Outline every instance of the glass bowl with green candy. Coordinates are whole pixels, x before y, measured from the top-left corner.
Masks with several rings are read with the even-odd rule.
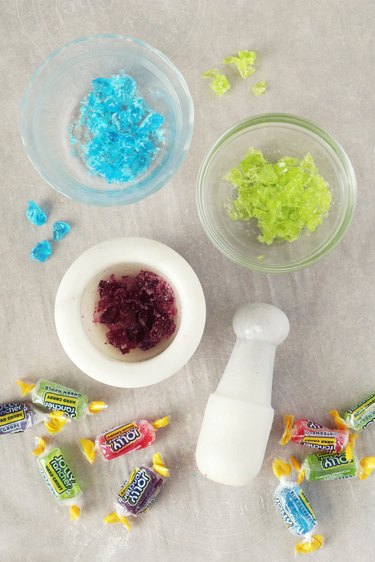
[[[197,202],[200,219],[209,238],[222,253],[240,265],[263,272],[278,273],[298,270],[312,265],[332,251],[342,239],[352,220],[356,203],[356,179],[350,160],[340,145],[325,131],[313,123],[299,117],[283,114],[266,114],[244,120],[227,131],[213,146],[202,163],[198,177]]]

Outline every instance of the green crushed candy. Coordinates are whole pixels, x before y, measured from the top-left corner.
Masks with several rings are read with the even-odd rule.
[[[213,68],[206,71],[201,74],[201,78],[207,78],[212,80],[210,87],[213,92],[218,96],[224,95],[230,88],[230,84],[226,76],[220,73],[217,69]]]
[[[260,96],[264,94],[266,91],[268,87],[268,83],[266,80],[262,80],[253,85],[251,89],[252,89],[252,93],[256,96]]]
[[[248,51],[238,51],[238,56],[231,56],[223,58],[223,64],[235,64],[242,78],[245,79],[252,75],[255,71],[254,63],[257,55],[255,51]]]
[[[261,151],[250,148],[243,160],[223,178],[236,188],[236,196],[228,208],[228,216],[235,221],[249,221],[256,218],[260,233],[258,237],[259,241],[268,245],[272,244],[275,240],[291,242],[299,238],[303,231],[308,235],[313,232],[328,214],[332,198],[328,183],[318,172],[312,157],[309,153],[301,160],[297,158],[286,156],[273,163],[266,160]]]

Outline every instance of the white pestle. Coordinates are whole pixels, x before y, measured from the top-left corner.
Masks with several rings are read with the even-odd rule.
[[[273,370],[276,347],[285,340],[289,332],[289,321],[284,312],[272,305],[263,303],[249,303],[239,308],[234,316],[233,325],[237,340],[221,380],[215,392],[209,396],[196,450],[196,462],[201,473],[206,477],[219,483],[236,486],[245,485],[257,475],[262,465],[274,415],[274,411],[271,405]]]

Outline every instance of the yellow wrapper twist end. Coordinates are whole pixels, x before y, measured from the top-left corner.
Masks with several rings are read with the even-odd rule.
[[[375,457],[373,456],[371,457],[367,457],[363,458],[359,461],[360,469],[359,474],[358,476],[360,480],[363,480],[367,478],[371,475],[375,468]]]
[[[300,463],[295,457],[291,456],[290,459],[290,463],[298,475],[298,484],[301,484],[303,481],[305,477],[305,472],[302,468]]]
[[[20,389],[22,394],[22,396],[24,396],[30,393],[31,393],[35,386],[35,384],[32,384],[24,382],[20,380],[17,380],[16,383]]]
[[[354,447],[356,440],[358,436],[357,434],[350,434],[348,440],[348,444],[346,448],[346,452],[345,452],[347,460],[352,460],[354,455]]]
[[[291,437],[291,430],[293,426],[294,420],[294,416],[290,415],[285,415],[283,419],[285,427],[284,432],[280,441],[280,445],[285,445],[290,441]]]
[[[155,453],[152,458],[153,462],[152,469],[163,477],[169,477],[170,475],[169,469],[166,466],[160,453]]]
[[[128,520],[125,516],[121,516],[116,513],[117,512],[113,512],[103,518],[103,522],[106,524],[120,523],[125,526],[128,531],[132,530],[131,529],[131,526]]]
[[[349,427],[348,426],[343,418],[342,418],[337,410],[331,410],[329,413],[337,429],[346,429]]]
[[[290,464],[282,460],[282,459],[277,458],[273,460],[272,469],[275,476],[279,479],[289,476],[291,474],[292,468]]]
[[[43,438],[37,437],[36,438],[36,446],[33,451],[32,450],[33,455],[38,456],[42,454],[45,450],[46,446],[46,442]]]
[[[158,429],[166,426],[169,425],[170,421],[170,416],[166,416],[162,418],[157,420],[156,420],[152,423],[153,427],[157,430]]]
[[[96,456],[96,449],[95,444],[92,440],[88,439],[80,439],[80,441],[81,449],[85,457],[91,465],[95,462]]]
[[[295,550],[296,554],[313,552],[323,547],[324,545],[324,537],[321,535],[312,535],[310,539],[301,542],[297,544],[296,545]]]
[[[70,508],[70,519],[73,521],[75,521],[80,518],[80,515],[81,511],[79,506],[75,505],[71,505]]]
[[[95,414],[99,413],[104,409],[108,407],[108,405],[103,401],[91,401],[88,406],[88,410],[89,414],[95,415]]]
[[[57,411],[47,415],[49,419],[45,422],[45,426],[47,430],[49,433],[54,434],[60,432],[69,420],[65,417],[63,412],[59,411]]]

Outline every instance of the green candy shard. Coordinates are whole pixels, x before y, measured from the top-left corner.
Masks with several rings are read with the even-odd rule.
[[[245,157],[238,166],[229,171],[224,179],[235,187],[235,197],[228,208],[228,216],[235,221],[248,221],[255,219],[260,232],[257,238],[260,242],[270,245],[274,240],[291,242],[299,238],[303,231],[308,235],[313,232],[328,214],[330,208],[332,196],[328,184],[323,177],[318,174],[313,158],[309,153],[302,160],[286,156],[273,163],[267,161],[261,151],[251,147]]]
[[[226,76],[222,74],[218,70],[214,68],[215,69],[210,69],[206,71],[201,74],[201,78],[207,78],[212,80],[210,87],[213,92],[218,96],[224,95],[230,88],[230,84]]]
[[[268,84],[266,80],[263,80],[258,82],[252,86],[252,93],[256,96],[260,96],[264,94],[268,87]]]
[[[206,71],[201,74],[201,78],[208,78],[213,79],[218,76],[220,75],[220,73],[218,69],[213,68]]]
[[[253,74],[256,70],[254,66],[253,66],[257,55],[255,51],[239,51],[237,56],[231,56],[223,58],[223,64],[235,64],[242,78],[245,79]]]
[[[58,500],[62,501],[69,500],[78,496],[81,494],[81,489],[76,480],[60,449],[55,447],[52,451],[48,452],[39,458],[39,466],[40,472],[49,489]]]

